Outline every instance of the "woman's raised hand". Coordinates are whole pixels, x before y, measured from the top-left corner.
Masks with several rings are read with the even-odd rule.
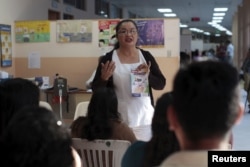
[[[115,67],[115,63],[112,61],[108,61],[104,64],[105,63],[101,63],[102,68],[101,73],[101,78],[106,81],[112,76],[116,66]]]

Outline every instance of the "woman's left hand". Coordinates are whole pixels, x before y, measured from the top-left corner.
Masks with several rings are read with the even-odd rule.
[[[149,60],[149,64],[148,65],[145,63],[139,65],[136,70],[141,71],[145,71],[147,73],[151,72],[150,71],[151,62]]]

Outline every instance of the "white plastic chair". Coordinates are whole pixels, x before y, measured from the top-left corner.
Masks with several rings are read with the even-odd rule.
[[[81,102],[77,104],[74,116],[74,120],[75,120],[80,116],[86,116],[87,115],[87,111],[89,103],[89,101],[83,101],[85,102]]]
[[[48,102],[44,101],[39,101],[39,106],[42,107],[43,107],[51,111],[53,111],[52,107],[51,106]]]
[[[99,140],[89,141],[85,139],[76,138],[72,138],[73,142],[73,147],[76,149],[80,156],[82,160],[82,166],[87,167],[121,167],[121,160],[127,149],[131,144],[129,141],[121,140]]]

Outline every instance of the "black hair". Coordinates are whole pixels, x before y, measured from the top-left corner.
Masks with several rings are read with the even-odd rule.
[[[169,130],[169,124],[167,118],[167,111],[168,107],[172,104],[173,99],[172,92],[166,92],[168,93],[164,93],[160,98],[159,97],[156,103],[154,115],[152,121],[152,137],[150,141],[146,144],[146,148],[144,158],[144,167],[149,167],[156,166],[160,165],[163,160],[171,154],[176,151],[180,149],[178,141],[174,133],[174,132]]]
[[[106,139],[110,138],[113,132],[112,126],[110,121],[113,120],[119,120],[120,122],[120,115],[118,111],[118,102],[116,94],[114,90],[110,88],[103,87],[96,90],[93,94],[90,100],[89,106],[88,107],[87,118],[87,122],[83,129],[82,135],[81,137],[89,140],[100,139]]]
[[[4,133],[2,142],[1,151],[3,151],[4,157],[2,160],[7,166],[28,167],[53,167],[57,166],[64,167],[70,167],[74,164],[71,146],[72,144],[71,138],[65,126],[61,125],[59,120],[56,117],[53,112],[41,107],[32,107],[25,107],[15,114],[9,123],[7,128]]]
[[[38,86],[37,86],[31,81],[26,79],[20,78],[15,78],[7,80],[6,81],[0,84],[0,115],[1,113],[0,120],[0,136],[5,129],[8,123],[15,113],[19,111],[22,108],[26,106],[38,106],[39,104],[40,92]]]
[[[214,137],[223,137],[233,125],[236,119],[238,110],[239,100],[239,79],[237,69],[230,64],[217,61],[206,61],[202,62],[196,62],[192,63],[185,68],[179,70],[174,80],[173,94],[174,98],[173,102],[173,106],[175,110],[179,121],[187,138],[191,141],[195,142],[205,138]]]

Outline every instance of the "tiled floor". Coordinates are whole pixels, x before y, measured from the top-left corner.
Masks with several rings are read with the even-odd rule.
[[[234,138],[233,149],[236,150],[250,150],[250,113],[248,113],[248,103],[246,106],[246,112],[245,112],[243,117],[241,121],[240,121],[238,125],[236,125],[233,129],[233,134]],[[245,105],[246,95],[247,95],[246,93],[243,89],[241,90],[242,98],[241,100],[243,105]]]

